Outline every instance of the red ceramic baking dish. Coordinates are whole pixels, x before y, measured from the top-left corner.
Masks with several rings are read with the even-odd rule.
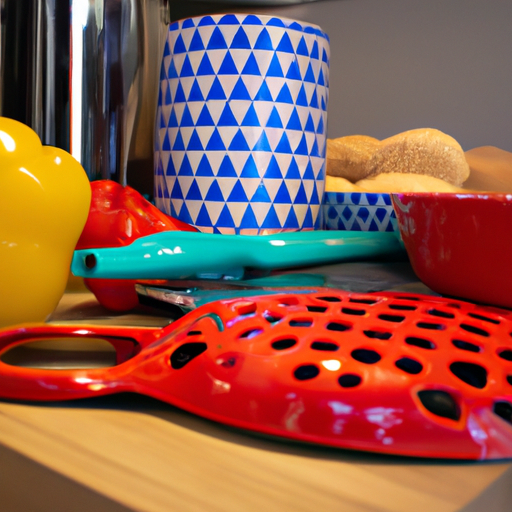
[[[402,238],[414,271],[420,280],[435,292],[443,295],[466,299],[480,303],[512,308],[512,194],[494,193],[401,193],[391,195]]]

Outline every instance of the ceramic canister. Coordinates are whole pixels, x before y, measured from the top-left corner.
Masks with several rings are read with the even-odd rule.
[[[222,14],[185,19],[171,24],[162,60],[155,140],[155,202],[161,210],[204,231],[228,234],[261,234],[320,227],[320,208],[324,191],[329,62],[329,37],[316,25],[271,16],[248,14]]]

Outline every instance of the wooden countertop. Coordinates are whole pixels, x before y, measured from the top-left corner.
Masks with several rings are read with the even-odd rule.
[[[484,510],[488,512],[509,510],[512,497],[512,462],[476,463],[398,458],[317,447],[258,436],[207,421],[152,399],[136,395],[125,394],[79,401],[47,404],[0,402],[0,508],[1,512],[22,511],[88,511],[123,512],[127,511],[166,512],[172,510],[192,512],[309,511],[470,512]],[[101,307],[90,293],[72,292],[65,295],[51,320],[73,322],[83,320],[113,323],[165,324],[168,320],[143,308],[130,315],[113,316]],[[405,264],[383,268],[375,264],[348,265],[342,280],[348,288],[360,286],[355,277],[363,268],[368,279],[407,290],[420,286]]]

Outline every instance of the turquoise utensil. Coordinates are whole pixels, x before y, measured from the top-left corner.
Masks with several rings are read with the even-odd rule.
[[[272,270],[305,266],[319,265],[357,259],[388,256],[404,252],[402,244],[394,233],[377,232],[323,231],[300,231],[269,235],[245,236],[173,231],[157,233],[140,238],[126,247],[88,249],[75,251],[71,267],[72,272],[77,276],[92,278],[135,279],[173,279],[230,277],[234,279],[242,278],[247,269]]]

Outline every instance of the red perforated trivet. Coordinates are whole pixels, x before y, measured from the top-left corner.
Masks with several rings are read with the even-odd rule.
[[[259,432],[331,446],[413,456],[476,459],[512,457],[512,315],[508,311],[476,306],[465,302],[410,294],[356,294],[331,289],[315,293],[275,295],[218,301],[196,309],[163,330],[141,332],[128,328],[118,331],[105,327],[88,334],[98,336],[133,336],[142,346],[135,356],[110,369],[58,373],[34,369],[28,384],[26,369],[9,369],[2,363],[0,377],[0,392],[5,396],[30,399],[60,399],[130,390],[147,394],[213,420]]]

